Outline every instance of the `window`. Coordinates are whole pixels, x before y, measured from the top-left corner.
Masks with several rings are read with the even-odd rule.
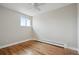
[[[24,26],[30,27],[31,25],[31,20],[29,20],[26,16],[22,15],[20,21],[20,26],[26,27]]]

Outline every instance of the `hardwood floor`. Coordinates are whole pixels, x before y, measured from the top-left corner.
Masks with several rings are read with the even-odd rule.
[[[8,47],[0,49],[0,55],[77,55],[77,51],[71,50],[66,48],[53,45],[52,45],[45,43],[34,40],[30,40],[30,41],[25,42],[15,45]]]

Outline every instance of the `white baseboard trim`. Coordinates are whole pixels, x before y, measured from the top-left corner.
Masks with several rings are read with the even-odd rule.
[[[12,43],[10,44],[5,45],[1,46],[0,45],[0,49],[3,48],[4,48],[14,45],[24,42],[31,40],[33,39],[27,39],[22,41]]]
[[[49,44],[56,45],[62,47],[64,47],[64,44],[60,44],[53,42],[53,43],[48,41],[40,40],[37,41],[44,42]]]
[[[79,54],[79,49],[78,48],[68,47],[64,47],[72,50],[78,51]]]
[[[79,54],[79,49],[78,48],[68,47],[64,45],[66,44],[61,44],[53,43],[46,41],[39,40],[37,41],[44,42],[50,44],[52,44],[53,46],[53,44],[58,46],[70,49],[77,51],[78,51]]]

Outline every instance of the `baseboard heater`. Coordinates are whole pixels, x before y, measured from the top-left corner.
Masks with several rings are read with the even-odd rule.
[[[45,41],[37,40],[37,42],[43,43],[55,46],[62,47],[64,48],[64,44],[56,43],[57,42],[52,43],[48,41]]]

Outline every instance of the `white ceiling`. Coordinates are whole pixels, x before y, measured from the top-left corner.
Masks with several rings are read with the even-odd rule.
[[[32,3],[0,3],[0,5],[8,8],[14,10],[25,14],[28,15],[32,16],[42,13],[52,10],[56,10],[55,9],[63,7],[69,5],[71,3],[44,3],[42,4],[41,2],[39,6],[38,6],[40,9],[40,11],[39,11],[34,8],[33,7]]]

